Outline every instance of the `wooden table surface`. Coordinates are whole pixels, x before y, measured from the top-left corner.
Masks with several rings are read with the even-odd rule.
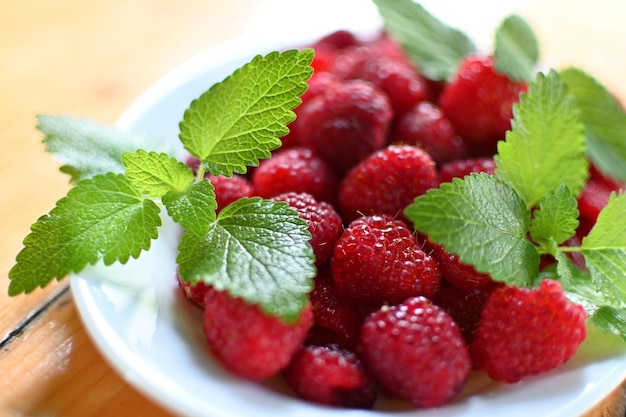
[[[125,382],[101,356],[83,328],[65,280],[26,296],[7,297],[8,273],[31,225],[39,216],[49,211],[68,188],[67,178],[57,170],[58,164],[42,150],[41,135],[35,130],[35,116],[40,113],[73,115],[111,124],[137,96],[160,77],[181,62],[205,49],[262,26],[258,15],[281,2],[273,0],[89,0],[0,0],[0,140],[4,143],[0,158],[0,318],[0,416],[165,416],[170,415]],[[521,2],[520,11],[531,23],[541,39],[544,55],[556,67],[574,63],[594,74],[626,104],[626,3],[621,0],[529,0]],[[623,416],[623,392],[621,388],[587,416]]]

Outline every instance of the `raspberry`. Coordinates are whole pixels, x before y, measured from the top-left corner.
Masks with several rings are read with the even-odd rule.
[[[202,281],[198,281],[197,283],[193,283],[185,282],[181,276],[177,272],[176,276],[178,285],[181,290],[186,298],[188,300],[194,305],[199,307],[204,308],[205,298],[206,291],[210,288],[209,285]]]
[[[596,222],[599,213],[608,202],[611,193],[626,189],[626,185],[617,182],[603,175],[594,165],[590,165],[590,176],[578,199],[578,207],[580,214],[580,218],[585,235]]]
[[[315,72],[308,82],[308,88],[306,92],[301,95],[302,104],[294,110],[298,117],[289,125],[289,133],[281,138],[282,148],[295,147],[300,144],[299,131],[299,127],[301,123],[301,119],[299,115],[303,106],[314,97],[329,89],[333,89],[337,84],[341,82],[339,78],[330,72]]]
[[[363,80],[350,80],[339,83],[332,89],[328,89],[300,106],[298,129],[299,143],[312,149],[325,160],[338,172],[343,173],[374,151],[386,145],[388,131],[394,115],[387,95],[370,83]]]
[[[423,101],[414,106],[398,118],[391,136],[391,143],[415,145],[425,150],[440,167],[443,163],[468,157],[469,153],[468,149],[462,138],[455,133],[452,125],[437,106],[431,102]]]
[[[570,303],[558,282],[548,279],[542,281],[538,289],[523,289],[512,286],[506,286],[495,290],[485,304],[470,350],[472,357],[477,368],[484,370],[494,379],[509,382],[517,382],[527,376],[539,374],[551,370],[568,360],[575,352],[586,336],[585,311],[581,305]]]
[[[310,306],[305,309],[296,324],[289,324],[276,317],[267,315],[260,310],[258,306],[248,304],[240,298],[236,298],[224,291],[219,291],[211,288],[206,291],[203,328],[210,350],[226,369],[238,376],[253,380],[258,380],[275,375],[288,365],[292,357],[302,344],[313,321],[313,316]]]
[[[352,349],[356,346],[362,321],[359,313],[349,301],[339,295],[328,268],[325,268],[319,271],[315,279],[315,286],[310,295],[310,300],[314,317],[314,325],[310,331],[307,339],[308,343],[321,345],[330,343],[337,344],[345,348]]]
[[[527,90],[527,84],[523,82],[516,82],[495,71],[492,56],[477,56],[473,55],[465,58],[461,63],[454,78],[444,87],[438,103],[446,116],[452,123],[456,131],[468,144],[475,155],[482,156],[493,155],[496,151],[496,142],[504,138],[505,132],[510,129],[510,121],[512,117],[512,105],[518,101],[520,93]]]
[[[317,41],[313,44],[313,48],[320,45],[325,45],[333,48],[337,50],[345,49],[346,48],[359,45],[360,43],[359,41],[353,33],[347,30],[338,30],[324,36]]]
[[[415,236],[405,223],[387,215],[363,216],[355,220],[345,229],[336,244],[331,262],[332,276],[341,294],[359,303],[378,305],[385,303],[395,304],[415,295],[433,296],[437,292],[440,281],[440,275],[435,261],[422,250]]]
[[[327,405],[351,408],[371,409],[377,398],[377,388],[374,380],[365,369],[362,363],[354,353],[334,346],[305,346],[298,351],[284,373],[287,382],[301,398],[314,402]]]
[[[436,296],[433,298],[433,302],[444,309],[456,322],[468,346],[473,339],[474,333],[480,321],[482,310],[491,293],[497,288],[504,284],[498,282],[492,281],[487,284],[471,289],[463,289],[445,280],[442,280],[440,289]]]
[[[478,158],[462,159],[448,162],[442,165],[439,171],[439,183],[448,182],[452,181],[453,178],[462,178],[474,172],[482,172],[490,174],[494,174],[496,167],[495,163],[492,157],[482,157]]]
[[[369,81],[384,91],[389,97],[395,115],[399,116],[418,103],[427,99],[429,95],[428,86],[426,82],[415,70],[404,61],[383,57],[379,57],[376,59],[367,60],[355,77]]]
[[[387,396],[407,400],[418,407],[435,407],[447,403],[459,392],[467,378],[471,369],[470,357],[458,327],[452,317],[425,297],[413,297],[396,306],[384,306],[365,320],[361,333],[362,360],[380,384],[381,391]]]
[[[312,195],[305,193],[292,193],[279,194],[271,199],[286,202],[298,212],[299,217],[307,222],[308,226],[308,230],[312,236],[310,240],[316,259],[316,266],[319,267],[327,263],[332,255],[335,243],[342,231],[342,219],[332,206],[325,202],[318,202]]]
[[[311,194],[314,198],[320,201],[332,201],[336,195],[337,179],[336,175],[326,162],[309,149],[299,147],[278,150],[271,158],[262,161],[259,166],[252,174],[252,183],[257,194],[262,197],[267,198],[289,192],[303,192]]]
[[[415,197],[424,193],[437,185],[437,175],[434,161],[425,151],[414,146],[404,145],[391,145],[372,154],[348,172],[339,187],[339,203],[343,219],[348,222],[362,214],[368,215],[375,214],[388,214],[394,216],[401,214],[405,207],[414,201]]]
[[[240,198],[253,196],[255,193],[254,187],[246,177],[235,174],[231,177],[227,177],[223,175],[215,176],[211,174],[207,174],[206,177],[214,187],[218,208],[218,213],[222,209]]]
[[[490,275],[486,273],[479,273],[472,265],[464,264],[460,262],[457,255],[449,253],[439,244],[428,242],[427,244],[430,254],[436,261],[441,274],[442,278],[463,289],[470,290],[487,284],[492,282]]]

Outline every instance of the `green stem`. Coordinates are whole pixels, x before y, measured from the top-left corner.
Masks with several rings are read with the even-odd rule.
[[[197,169],[195,181],[198,182],[202,181],[204,179],[206,171],[205,173],[205,170],[202,161],[201,161]]]

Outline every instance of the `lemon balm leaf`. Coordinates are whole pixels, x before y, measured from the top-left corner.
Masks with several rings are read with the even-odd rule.
[[[466,56],[477,49],[470,38],[460,31],[445,24],[431,14],[422,6],[411,0],[374,0],[380,14],[383,19],[385,29],[400,43],[407,54],[419,67],[422,73],[428,78],[441,81],[450,80],[454,74],[461,60]]]
[[[72,183],[101,174],[112,173],[123,173],[124,169],[121,158],[124,152],[133,152],[139,149],[167,152],[171,152],[164,143],[145,136],[125,131],[84,119],[79,119],[67,116],[47,115],[41,115],[37,117],[38,123],[37,127],[44,135],[43,141],[46,151],[52,153],[57,160],[63,164],[59,170],[70,175]]]
[[[194,181],[194,175],[192,170],[188,166],[164,153],[148,152],[141,149],[134,153],[123,153],[122,159],[126,175],[136,189],[146,195],[152,197],[159,198],[171,191],[184,191]]]
[[[549,191],[539,203],[539,207],[534,213],[530,228],[530,233],[533,240],[539,243],[547,242],[553,239],[556,244],[560,244],[572,236],[573,236],[579,223],[578,218],[578,214],[577,201],[572,195],[568,187],[561,183],[556,189]]]
[[[569,300],[573,302],[580,304],[585,308],[588,317],[588,321],[597,327],[597,329],[604,333],[611,333],[626,341],[626,311],[620,303],[613,300],[607,299],[603,293],[599,291],[597,286],[592,280],[590,274],[572,265],[568,258],[569,264],[567,267],[571,272],[570,279],[567,283],[563,283],[563,287]],[[541,275],[547,278],[552,278],[555,273],[555,266],[548,266]]]
[[[511,15],[504,19],[496,31],[494,50],[494,62],[496,70],[501,73],[508,75],[511,79],[523,81],[531,81],[534,76],[536,67],[540,54],[538,41],[530,25],[522,18],[516,15]]]
[[[313,51],[308,49],[300,51],[273,52],[265,56],[258,56],[221,82],[214,85],[189,105],[180,124],[180,140],[189,152],[203,161],[203,165],[214,175],[223,174],[230,176],[233,172],[242,173],[246,172],[247,166],[257,166],[259,159],[270,157],[270,152],[281,145],[280,137],[288,133],[287,124],[296,119],[293,109],[301,103],[299,96],[308,88],[306,83],[312,74],[311,62],[313,58]]]
[[[24,247],[17,256],[16,263],[9,273],[10,283],[9,294],[29,293],[38,287],[43,287],[54,279],[60,280],[69,273],[81,271],[85,267],[100,260],[109,265],[116,261],[126,263],[130,257],[137,258],[142,250],[147,250],[150,246],[150,242],[158,236],[157,228],[161,223],[158,206],[150,200],[145,200],[124,175],[111,173],[80,181],[57,204],[48,214],[41,217],[31,228],[31,233],[24,239]]]
[[[513,106],[514,117],[511,123],[512,129],[506,133],[506,140],[498,144],[498,153],[494,158],[497,166],[496,175],[510,184],[529,207],[533,207],[549,192],[564,183],[575,197],[579,194],[585,183],[588,165],[585,155],[585,144],[584,127],[574,100],[566,91],[564,84],[560,81],[556,72],[551,71],[546,75],[539,73],[533,82],[529,84],[529,91],[521,95],[520,101]]]
[[[478,271],[489,273],[494,280],[525,286],[529,286],[537,275],[540,256],[535,248],[526,238],[530,220],[530,214],[524,203],[507,184],[488,174],[471,174],[462,180],[457,178],[450,183],[444,183],[437,189],[431,189],[425,194],[417,197],[413,203],[406,208],[405,214],[414,224],[416,229],[438,243],[442,244],[447,251],[458,255],[461,262],[473,265]]]
[[[607,204],[600,213],[593,228],[582,242],[582,252],[593,281],[603,293],[607,299],[616,300],[622,303],[626,303],[626,264],[626,233],[624,233],[624,227],[620,227],[626,218],[626,194],[612,194]]]
[[[267,313],[281,317],[290,322],[294,322],[307,302],[307,295],[312,287],[312,279],[316,273],[312,248],[308,242],[310,238],[307,225],[287,203],[264,200],[257,197],[241,199],[222,209],[216,222],[211,225],[207,234],[202,236],[191,233],[184,233],[179,248],[178,262],[180,275],[188,282],[204,281],[220,290],[225,290],[234,296],[242,298],[250,303],[257,304]]]
[[[210,224],[216,220],[217,203],[214,188],[209,180],[203,178],[203,180],[193,184],[181,191],[173,190],[164,195],[162,200],[171,218],[185,229],[202,236],[208,232]]]
[[[587,143],[587,154],[598,168],[604,173],[612,177],[626,182],[626,113],[606,88],[590,75],[579,69],[569,68],[559,72],[560,77],[566,85],[568,93],[574,97],[577,105],[581,112],[584,124]]]

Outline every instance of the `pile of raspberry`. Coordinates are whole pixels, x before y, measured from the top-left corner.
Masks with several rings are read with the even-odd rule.
[[[315,42],[314,74],[280,149],[245,176],[209,177],[216,190],[219,209],[240,197],[257,196],[289,203],[308,224],[318,272],[308,305],[296,324],[287,324],[234,297],[201,284],[193,286],[178,280],[187,297],[204,310],[204,331],[211,351],[224,367],[243,378],[261,380],[280,375],[299,398],[326,405],[364,409],[375,408],[379,397],[404,400],[419,408],[439,407],[455,399],[472,372],[486,372],[493,380],[511,383],[549,371],[570,359],[586,336],[584,308],[567,300],[558,281],[546,279],[534,290],[493,281],[489,275],[479,272],[413,229],[402,211],[418,196],[443,182],[475,172],[493,173],[496,145],[510,127],[513,105],[528,86],[495,72],[492,55],[471,55],[462,61],[454,78],[444,83],[426,79],[393,39],[384,33],[365,41],[346,31],[337,31]],[[582,222],[576,241],[586,234],[612,190],[620,187],[592,169],[590,181],[579,200]]]

